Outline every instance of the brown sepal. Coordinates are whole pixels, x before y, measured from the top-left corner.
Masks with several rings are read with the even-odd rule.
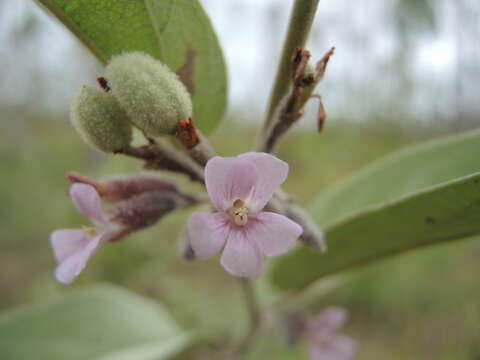
[[[191,117],[186,121],[180,121],[178,125],[177,131],[177,135],[182,144],[188,149],[195,147],[200,141],[194,124]]]

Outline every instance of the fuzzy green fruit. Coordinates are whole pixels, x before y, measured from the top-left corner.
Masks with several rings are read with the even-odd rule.
[[[73,99],[71,106],[71,120],[73,125],[85,142],[101,151],[109,153],[120,151],[130,144],[132,137],[132,127],[125,112],[112,95],[99,88],[88,86],[83,86]]]
[[[155,136],[175,133],[179,121],[187,120],[192,115],[192,106],[190,96],[185,87],[176,74],[171,71],[166,65],[148,55],[138,52],[126,53],[114,56],[106,68],[106,75],[113,94],[131,119],[132,123],[149,135]]]

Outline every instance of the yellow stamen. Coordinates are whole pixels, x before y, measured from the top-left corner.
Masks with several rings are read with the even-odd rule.
[[[89,238],[91,238],[97,235],[97,232],[95,228],[91,227],[83,226],[82,228],[85,235]]]
[[[233,206],[227,211],[236,225],[243,226],[247,224],[248,220],[248,208],[245,207],[243,201],[239,199],[238,199],[233,202]]]

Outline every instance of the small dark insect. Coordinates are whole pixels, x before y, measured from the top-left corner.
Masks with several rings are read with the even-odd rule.
[[[103,77],[99,77],[96,79],[100,86],[107,92],[111,90],[106,79]]]

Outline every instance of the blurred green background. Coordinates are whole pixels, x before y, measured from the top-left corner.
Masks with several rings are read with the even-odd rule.
[[[189,213],[170,215],[154,228],[133,235],[127,240],[101,250],[73,286],[67,287],[56,284],[51,276],[55,266],[48,240],[49,233],[54,229],[85,224],[66,196],[68,185],[64,177],[66,171],[75,170],[94,177],[140,170],[139,162],[117,156],[105,156],[85,147],[68,122],[68,98],[84,83],[90,83],[102,71],[92,57],[58,25],[41,14],[30,1],[9,2],[0,0],[2,26],[0,40],[0,120],[0,310],[6,310],[19,305],[49,298],[72,288],[99,281],[115,283],[165,303],[182,327],[210,330],[221,342],[240,335],[245,325],[245,314],[237,282],[221,270],[217,260],[186,263],[179,258],[177,240]],[[282,142],[278,156],[292,164],[285,188],[307,206],[314,194],[386,154],[410,144],[477,127],[480,121],[480,106],[478,102],[480,59],[478,19],[479,7],[475,1],[372,1],[356,16],[345,1],[329,7],[328,1],[321,3],[311,42],[313,49],[324,49],[333,43],[328,35],[345,25],[336,39],[355,56],[336,54],[332,61],[333,70],[319,90],[324,94],[329,115],[324,133],[317,135],[313,129],[313,114],[307,113],[302,125]],[[350,310],[352,319],[344,331],[359,341],[358,359],[480,359],[480,283],[478,279],[479,240],[472,239],[462,242],[418,251],[342,275],[342,285],[310,303],[310,312],[320,311],[326,305],[340,305]],[[261,123],[263,106],[270,80],[260,87],[262,94],[255,98],[241,97],[255,84],[247,82],[262,72],[273,73],[275,57],[270,62],[260,61],[257,69],[242,82],[238,75],[231,75],[232,87],[229,112],[220,128],[212,136],[212,143],[221,155],[231,155],[250,150],[256,143],[255,125]],[[224,45],[229,44],[233,31],[241,28],[241,23],[222,32],[223,26],[235,9],[238,17],[258,14],[257,30],[275,52],[282,40],[270,29],[284,29],[274,14],[284,19],[289,9],[283,2],[271,1],[257,8],[251,0],[230,5],[212,0],[204,2]],[[225,46],[230,74],[241,73],[252,59],[236,60],[236,48]],[[354,20],[362,16],[370,20],[372,15],[379,17],[368,26],[362,20],[356,33]],[[197,350],[191,358],[209,358],[209,354]],[[390,49],[387,56],[377,52],[372,44],[381,49]],[[371,34],[383,31],[390,41]],[[248,47],[248,39],[239,37],[237,41]],[[340,24],[331,19],[342,12]],[[421,54],[437,51],[432,59]]]

